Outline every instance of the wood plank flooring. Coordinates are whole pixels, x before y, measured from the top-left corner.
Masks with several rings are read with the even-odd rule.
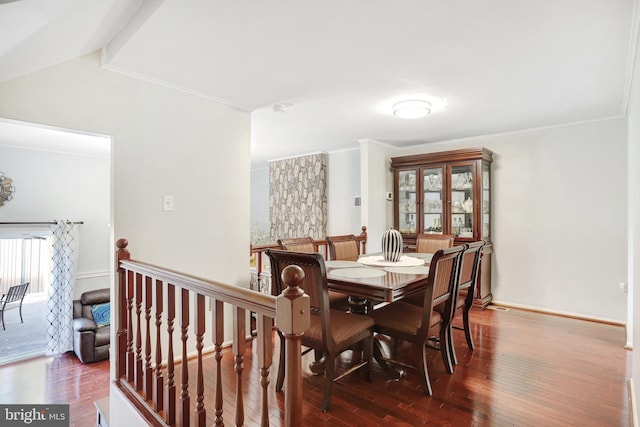
[[[631,375],[631,351],[624,350],[625,331],[620,327],[512,309],[506,310],[472,311],[473,334],[477,350],[469,352],[462,331],[454,331],[459,364],[452,375],[446,374],[438,351],[430,352],[429,369],[433,390],[433,397],[423,395],[416,371],[410,369],[401,381],[389,381],[376,364],[373,381],[369,383],[356,373],[335,383],[330,411],[321,413],[322,379],[311,374],[307,367],[311,354],[304,357],[304,425],[325,426],[571,426],[629,426],[626,381]],[[94,421],[95,413],[92,402],[109,394],[108,362],[82,366],[71,353],[55,358],[41,358],[0,368],[3,385],[0,389],[0,403],[71,403],[71,426],[90,426]],[[253,366],[255,343],[245,356],[243,379],[245,394],[245,426],[259,425],[261,395],[258,368]],[[227,351],[222,359],[225,385],[225,425],[234,425],[234,397],[235,384],[232,355]],[[269,394],[271,426],[283,426],[283,395],[273,390],[277,372],[273,367]],[[212,394],[215,374],[213,356],[206,356],[205,398],[208,426],[213,424]],[[408,344],[400,348],[401,357],[411,361],[415,352]],[[349,364],[349,352],[339,361],[342,366]],[[276,366],[278,345],[275,337],[274,366]],[[195,399],[193,386],[190,391],[192,403]]]
[[[109,361],[100,362],[84,365],[79,361],[72,351],[55,357],[41,357],[0,367],[0,376],[2,383],[0,387],[0,402],[4,404],[70,404],[70,427],[85,427],[95,425],[96,413],[93,401],[109,396]]]

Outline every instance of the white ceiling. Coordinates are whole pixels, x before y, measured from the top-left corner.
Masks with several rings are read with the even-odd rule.
[[[327,0],[320,2],[289,0],[250,2],[207,0],[20,0],[0,5],[0,82],[106,47],[104,68],[155,81],[223,102],[252,112],[252,166],[262,167],[266,160],[313,152],[357,148],[359,139],[368,138],[398,146],[454,139],[612,117],[624,117],[636,39],[635,0],[401,0]],[[395,101],[407,98],[424,98],[433,102],[435,110],[427,118],[411,121],[392,117],[390,110]],[[293,104],[283,112],[274,112],[271,107],[277,103]]]

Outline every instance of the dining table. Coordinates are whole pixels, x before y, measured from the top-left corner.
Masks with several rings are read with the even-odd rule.
[[[406,253],[396,262],[385,261],[381,254],[369,254],[359,257],[357,261],[334,260],[325,262],[328,289],[349,295],[350,311],[359,314],[365,314],[373,309],[374,305],[382,303],[391,303],[418,292],[425,288],[427,284],[430,262],[433,254],[421,253]],[[387,363],[382,353],[382,349],[378,340],[374,340],[374,357],[383,370],[393,379],[398,379],[403,376],[404,371],[391,368]]]
[[[326,261],[327,280],[329,289],[355,297],[365,298],[371,301],[382,302],[393,302],[401,299],[420,290],[424,287],[428,276],[429,264],[433,254],[423,253],[407,253],[397,262],[384,261],[382,255],[372,255],[362,256],[356,261],[346,261],[340,260]]]

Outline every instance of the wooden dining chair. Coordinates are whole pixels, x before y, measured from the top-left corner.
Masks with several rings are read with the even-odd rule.
[[[434,253],[438,250],[453,247],[454,242],[454,238],[452,235],[421,233],[416,236],[416,252],[423,253]],[[418,305],[422,305],[423,301],[423,293],[417,293],[407,297],[404,301]]]
[[[316,253],[317,249],[313,237],[301,237],[297,238],[278,239],[277,242],[280,245],[281,249],[291,251],[303,253]],[[348,310],[349,306],[348,296],[344,294],[332,291],[329,291],[329,296],[331,307],[335,309],[339,309],[344,311]]]
[[[283,289],[282,271],[289,265],[297,265],[304,271],[305,277],[301,285],[302,290],[310,297],[310,306],[311,310],[310,325],[302,337],[302,345],[316,351],[316,361],[311,368],[313,372],[318,372],[317,366],[322,366],[324,371],[324,386],[322,411],[326,412],[329,408],[334,381],[364,366],[365,377],[371,382],[372,376],[373,339],[372,333],[374,321],[368,316],[348,313],[330,308],[324,259],[317,253],[310,254],[281,250],[267,249],[266,252],[271,261],[273,292],[279,295]],[[345,351],[359,344],[364,351],[359,363],[336,377],[336,358]],[[282,390],[286,368],[285,363],[285,340],[278,329],[280,340],[280,355],[276,390]]]
[[[427,362],[427,341],[439,337],[441,357],[448,373],[453,373],[453,366],[449,346],[450,340],[448,336],[450,332],[449,324],[451,320],[457,292],[459,265],[464,246],[456,247],[438,250],[433,256],[430,267],[422,306],[404,302],[400,300],[373,311],[370,315],[375,321],[374,332],[392,337],[396,340],[412,342],[420,351],[420,361],[417,368],[422,378],[424,389],[427,395],[432,395],[432,390],[428,375]],[[442,303],[445,309],[442,314],[433,308]],[[408,366],[404,363],[394,359],[386,359],[388,362]]]
[[[351,234],[349,235],[327,236],[326,238],[329,248],[329,252],[331,260],[340,260],[357,261],[360,255],[360,244],[356,239],[355,235]]]
[[[459,278],[458,293],[452,319],[451,328],[460,330],[464,330],[467,343],[470,350],[474,350],[474,343],[471,334],[469,318],[469,313],[472,306],[476,290],[479,267],[485,242],[483,240],[467,244],[465,249],[461,257],[460,273]],[[450,342],[449,346],[451,353],[452,364],[457,365],[457,359],[453,342],[453,335],[449,333]],[[454,326],[452,321],[458,316],[462,316],[462,327]],[[437,309],[442,311],[442,308]]]
[[[442,249],[453,247],[454,243],[454,238],[452,235],[436,234],[425,233],[421,233],[416,235],[416,252],[425,253],[435,253],[437,250]]]
[[[278,239],[277,242],[281,249],[298,252],[308,253],[312,253],[317,252],[317,249],[313,237],[306,237],[292,238]]]

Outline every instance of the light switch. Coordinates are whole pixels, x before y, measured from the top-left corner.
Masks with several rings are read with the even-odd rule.
[[[172,195],[163,195],[163,211],[173,211],[174,209],[174,196]]]

